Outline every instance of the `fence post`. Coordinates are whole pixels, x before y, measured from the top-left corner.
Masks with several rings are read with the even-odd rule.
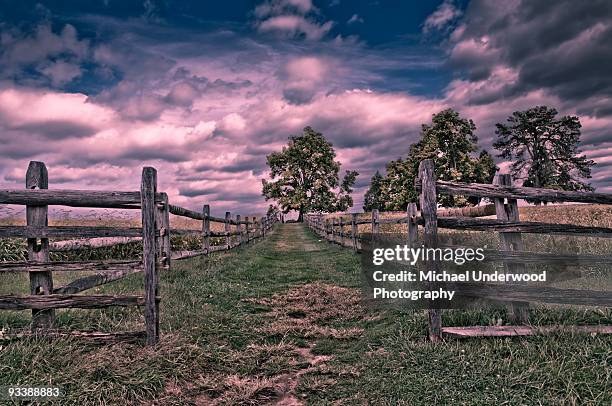
[[[325,228],[326,224],[325,223],[325,217],[322,213],[321,216],[319,218],[319,223],[320,233],[322,237],[326,239],[327,238],[326,234],[327,232]]]
[[[160,237],[158,240],[158,253],[161,264],[165,269],[169,269],[171,265],[171,254],[170,231],[169,212],[168,197],[166,193],[161,193],[161,198],[162,200],[156,211],[156,222],[160,231]]]
[[[237,214],[236,217],[236,231],[238,234],[238,246],[241,246],[243,243],[242,229],[241,220],[241,215]]]
[[[246,242],[247,244],[250,242],[249,225],[249,217],[247,216],[245,216],[245,226]]]
[[[332,242],[335,243],[337,242],[336,237],[337,232],[336,231],[336,226],[337,222],[335,217],[333,218],[332,219],[332,231],[331,235],[332,239]]]
[[[29,164],[26,175],[26,189],[48,189],[48,173],[44,162],[32,161]],[[29,272],[30,286],[30,291],[32,295],[48,295],[53,293],[53,283],[52,272]],[[48,238],[40,238],[40,245],[37,238],[27,238],[28,252],[28,260],[40,262],[49,262],[49,242]],[[31,327],[33,331],[37,329],[49,329],[53,327],[55,320],[55,312],[52,308],[45,310],[32,310],[32,322]],[[28,226],[48,226],[48,206],[34,206],[26,205],[26,217]]]
[[[203,218],[202,225],[202,248],[204,252],[204,255],[208,256],[210,252],[210,207],[208,204],[204,204],[202,211]]]
[[[357,248],[357,223],[356,225],[357,217],[357,213],[352,213],[351,218],[351,230],[352,238],[353,248],[356,252]]]
[[[341,214],[340,219],[340,245],[343,246],[344,246],[345,240],[344,235],[345,237],[344,228],[344,220]]]
[[[372,221],[371,219],[372,232],[373,236],[372,237],[373,240],[376,239],[376,236],[379,232],[379,213],[378,209],[373,209],[372,212]]]
[[[159,305],[157,301],[158,291],[158,287],[156,229],[156,213],[155,198],[157,183],[157,173],[154,167],[145,167],[142,172],[141,195],[142,230],[143,244],[143,261],[145,290],[144,295],[145,306],[144,313],[147,337],[146,340],[147,345],[153,345],[157,343],[159,338]]]
[[[265,228],[265,217],[262,216],[260,221],[261,235],[262,239],[265,238],[266,231]]]
[[[331,243],[330,223],[330,222],[329,218],[326,218],[325,221],[325,238],[327,242]]]
[[[421,183],[421,190],[420,199],[421,211],[424,222],[424,242],[425,248],[436,249],[438,244],[437,235],[437,206],[436,183],[433,160],[428,159],[420,162],[419,169],[419,176]],[[429,312],[429,336],[432,341],[438,341],[441,339],[442,329],[441,311],[430,307]],[[426,270],[436,272],[439,264],[435,261],[426,261]]]
[[[416,203],[409,203],[407,206],[407,223],[408,243],[409,247],[414,248],[416,244],[418,230],[417,217],[417,207]]]
[[[230,226],[231,214],[228,210],[225,214],[225,217],[224,230],[226,234],[226,245],[228,250],[231,249],[231,237],[229,234],[231,230]]]
[[[496,217],[500,220],[518,222],[519,218],[518,204],[516,199],[508,199],[508,203],[504,204],[504,198],[494,198],[496,213]],[[529,302],[510,302],[508,308],[510,321],[518,323],[527,323],[529,314]],[[503,249],[507,251],[524,250],[521,233],[500,233]],[[494,184],[505,186],[512,186],[512,179],[510,174],[499,174],[494,179]],[[510,273],[523,273],[525,269],[524,264],[506,264],[507,268]]]

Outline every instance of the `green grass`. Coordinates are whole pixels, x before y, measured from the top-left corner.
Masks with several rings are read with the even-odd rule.
[[[211,404],[265,404],[289,398],[315,405],[340,404],[412,405],[427,404],[582,404],[611,404],[612,336],[563,335],[523,338],[452,340],[432,345],[425,337],[427,320],[423,312],[364,309],[359,300],[360,268],[359,257],[351,251],[319,241],[300,225],[283,225],[266,240],[231,253],[175,262],[172,270],[161,274],[161,342],[155,350],[138,345],[120,344],[96,347],[74,340],[24,339],[0,343],[0,384],[62,385],[68,394],[61,404],[140,404],[154,401],[162,405]],[[58,311],[61,328],[112,331],[142,329],[142,311],[118,308],[101,311]],[[610,311],[593,309],[533,309],[531,319],[543,323],[612,323]],[[445,325],[491,324],[506,317],[504,308],[475,311],[455,311],[444,313]],[[134,293],[142,290],[141,276],[132,274],[129,278],[92,290],[97,293],[110,292]],[[0,313],[0,328],[27,326],[29,313],[4,311]],[[0,291],[6,293],[28,282],[7,274],[0,277]]]

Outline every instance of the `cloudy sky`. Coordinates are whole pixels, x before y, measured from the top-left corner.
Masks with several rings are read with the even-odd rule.
[[[360,171],[355,197],[358,210],[371,175],[388,161],[405,155],[410,144],[417,140],[420,124],[430,121],[432,114],[450,106],[475,121],[481,146],[491,150],[496,122],[504,121],[513,111],[543,104],[556,107],[562,114],[579,114],[583,126],[582,151],[597,162],[592,181],[598,191],[612,192],[612,4],[609,0],[573,1],[423,1],[273,0],[253,1],[105,0],[93,1],[63,0],[37,2],[0,0],[0,188],[22,188],[28,160],[43,160],[49,168],[50,188],[138,190],[141,167],[148,164],[158,168],[160,189],[168,192],[175,203],[194,208],[210,202],[213,212],[249,212],[267,205],[261,196],[261,179],[266,173],[265,155],[281,148],[289,136],[309,125],[324,133],[335,145],[343,168]]]

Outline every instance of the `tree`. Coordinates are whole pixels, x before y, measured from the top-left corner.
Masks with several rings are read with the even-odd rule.
[[[279,208],[275,205],[270,204],[266,213],[267,217],[275,217],[280,218],[280,212]]]
[[[333,146],[321,133],[317,132],[310,127],[305,127],[301,136],[290,136],[288,145],[279,152],[275,152],[267,156],[267,163],[270,168],[270,181],[262,180],[263,186],[262,193],[266,200],[275,199],[284,213],[294,210],[298,211],[298,221],[302,223],[304,214],[311,211],[324,212],[344,211],[353,205],[353,201],[351,195],[358,172],[354,171],[346,171],[344,178],[340,182],[339,175],[341,164],[335,160],[336,156]]]
[[[462,117],[454,109],[446,109],[432,116],[431,124],[423,124],[421,128],[421,140],[411,145],[405,160],[400,159],[387,163],[387,174],[383,181],[383,193],[385,200],[385,210],[405,210],[407,203],[418,201],[418,196],[414,187],[414,181],[418,174],[420,162],[425,159],[433,159],[435,167],[437,179],[459,182],[470,182],[491,183],[497,169],[492,157],[488,152],[482,151],[477,159],[473,155],[478,149],[478,139],[474,133],[476,126],[473,121]],[[478,204],[479,198],[470,198],[462,196],[440,196],[439,201],[441,205],[447,207],[464,206]]]
[[[514,180],[522,179],[524,186],[547,188],[575,191],[583,190],[588,191],[594,190],[591,185],[581,180],[591,178],[591,168],[596,162],[587,159],[584,155],[579,155],[578,145],[581,133],[581,126],[578,116],[566,116],[556,119],[557,110],[546,106],[539,106],[523,111],[516,111],[507,120],[507,124],[496,123],[498,139],[493,146],[500,152],[499,157],[515,160],[511,165],[511,173]]]
[[[384,209],[383,181],[384,179],[380,173],[378,170],[371,179],[370,186],[366,192],[364,197],[364,201],[363,210],[367,212],[376,209],[380,210]]]
[[[405,210],[407,203],[413,201],[417,201],[417,194],[414,188],[415,170],[408,159],[404,160],[401,157],[396,160],[386,163],[386,175],[383,181],[383,189],[384,206],[383,210],[388,211],[392,211]]]
[[[474,133],[476,127],[472,120],[463,118],[454,109],[447,109],[433,115],[431,124],[422,124],[422,139],[411,147],[409,157],[415,174],[417,173],[419,163],[425,159],[433,159],[437,179],[442,180],[464,182],[473,182],[478,161],[471,156],[477,149],[477,138]],[[465,206],[471,203],[465,196],[439,196],[440,204],[447,207],[460,206]]]
[[[418,168],[421,161],[425,159],[433,159],[437,179],[450,181],[491,183],[497,168],[490,154],[483,150],[477,158],[472,155],[478,150],[477,139],[474,133],[476,127],[472,120],[462,118],[459,113],[451,109],[446,109],[432,116],[432,124],[422,124],[421,138],[418,142],[411,145],[406,160],[399,159],[386,164],[386,175],[383,180],[382,192],[385,210],[405,210],[407,203],[418,201],[418,196],[414,187],[414,182],[418,174]],[[441,195],[438,199],[440,204],[447,207],[472,205],[478,203],[480,199],[460,196],[451,196]]]
[[[476,163],[474,174],[474,178],[473,182],[480,183],[491,183],[496,173],[499,168],[496,164],[492,156],[486,150],[482,150],[480,154],[478,159]],[[472,196],[468,198],[469,203],[478,204],[482,198]]]

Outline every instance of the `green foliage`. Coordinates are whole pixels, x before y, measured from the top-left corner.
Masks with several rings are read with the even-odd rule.
[[[477,150],[477,138],[474,133],[476,127],[472,120],[462,118],[459,113],[451,109],[447,109],[433,115],[431,124],[422,124],[421,139],[410,147],[408,155],[405,160],[390,161],[386,166],[386,175],[382,181],[381,194],[381,199],[384,203],[384,210],[404,210],[409,202],[417,202],[418,196],[414,187],[414,181],[418,174],[418,166],[423,159],[434,159],[437,180],[465,182],[491,183],[497,168],[490,154],[483,150],[477,159],[473,155]],[[460,196],[439,196],[439,203],[443,206],[448,207],[473,205],[478,203],[479,199]]]
[[[409,160],[409,158],[403,161],[400,157],[398,160],[389,162],[386,166],[386,176],[383,181],[384,211],[405,210],[407,203],[417,201],[418,197],[414,187],[414,181],[419,167],[415,168]]]
[[[374,209],[382,209],[384,205],[383,194],[383,177],[378,170],[375,174],[371,179],[370,186],[366,193],[365,192],[363,210],[367,212],[367,211],[371,211]]]
[[[268,217],[280,217],[280,212],[279,208],[275,205],[270,204],[267,210],[267,213],[266,213]]]
[[[591,185],[581,180],[591,178],[591,167],[596,163],[579,154],[578,145],[581,133],[581,125],[577,116],[566,116],[556,119],[557,110],[546,106],[538,106],[524,111],[516,111],[507,120],[507,124],[496,123],[498,139],[493,146],[500,151],[499,157],[515,160],[511,166],[511,172],[514,179],[522,179],[524,186],[537,187],[576,191],[582,190],[589,191],[593,190]]]
[[[347,171],[341,182],[339,178],[340,162],[335,161],[336,155],[332,145],[321,133],[317,132],[310,127],[305,127],[301,136],[290,136],[288,145],[280,152],[275,152],[267,156],[267,162],[270,169],[270,175],[271,181],[262,180],[263,186],[262,194],[267,199],[275,199],[284,213],[294,210],[299,212],[298,221],[303,221],[303,214],[311,211],[324,212],[344,211],[353,205],[353,201],[350,195],[358,173],[354,171]]]

